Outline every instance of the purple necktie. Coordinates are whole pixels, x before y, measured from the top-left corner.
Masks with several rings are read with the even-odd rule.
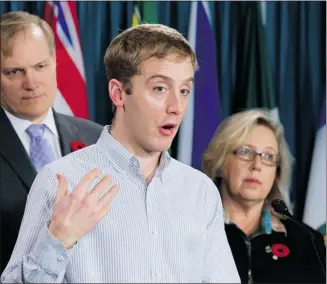
[[[46,139],[44,137],[45,124],[31,124],[26,130],[27,133],[31,139],[30,148],[30,156],[31,160],[34,165],[34,166],[38,173],[42,167],[54,161],[55,159],[52,149],[50,145]]]

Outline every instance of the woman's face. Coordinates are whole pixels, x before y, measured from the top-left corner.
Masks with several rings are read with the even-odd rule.
[[[268,195],[272,188],[276,175],[278,151],[278,144],[275,135],[272,130],[262,125],[257,125],[250,134],[249,136],[239,148],[233,153],[228,154],[222,173],[222,185],[223,196],[227,194],[231,198],[235,200],[255,203],[264,201]],[[254,153],[265,153],[260,156]]]

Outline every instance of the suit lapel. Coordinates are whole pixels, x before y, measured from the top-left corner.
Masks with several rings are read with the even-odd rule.
[[[0,152],[6,161],[10,164],[12,168],[18,175],[28,188],[29,189],[32,185],[37,173],[31,161],[30,160],[29,156],[14,129],[2,108],[0,106],[0,133],[2,134],[2,138],[0,140]]]
[[[62,156],[64,156],[72,152],[71,147],[71,143],[74,141],[79,140],[78,132],[79,132],[77,127],[68,120],[65,116],[58,113],[53,110],[54,117],[59,135],[60,143],[60,145]]]

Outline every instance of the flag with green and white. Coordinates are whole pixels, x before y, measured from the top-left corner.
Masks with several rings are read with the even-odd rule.
[[[326,101],[324,101],[321,111],[320,116],[319,123],[316,135],[315,143],[308,186],[304,212],[303,222],[307,224],[313,228],[319,230],[326,238]]]
[[[234,111],[239,111],[244,109],[257,108],[264,108],[269,110],[272,119],[276,121],[280,121],[272,75],[272,70],[268,58],[268,51],[265,27],[265,2],[249,2],[244,16],[245,21],[242,27],[243,31],[241,34],[242,53],[238,55],[238,73],[236,79],[236,103],[234,106]],[[281,189],[282,193],[283,191],[284,198],[291,211],[293,207],[290,200],[290,195],[289,188]]]
[[[135,26],[140,24],[141,23],[149,23],[153,24],[154,23],[158,23],[158,3],[155,1],[143,1],[145,2],[136,1],[134,5],[134,10],[132,18],[132,26]]]

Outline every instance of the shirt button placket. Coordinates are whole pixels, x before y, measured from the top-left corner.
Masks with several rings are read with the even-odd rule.
[[[146,203],[148,215],[148,225],[150,236],[151,259],[151,271],[153,282],[157,282],[160,281],[160,275],[158,272],[158,264],[157,266],[158,258],[158,252],[157,245],[158,231],[156,221],[156,214],[154,211],[153,206],[152,197],[154,193],[152,189],[153,187],[155,177],[149,185],[148,184]]]

